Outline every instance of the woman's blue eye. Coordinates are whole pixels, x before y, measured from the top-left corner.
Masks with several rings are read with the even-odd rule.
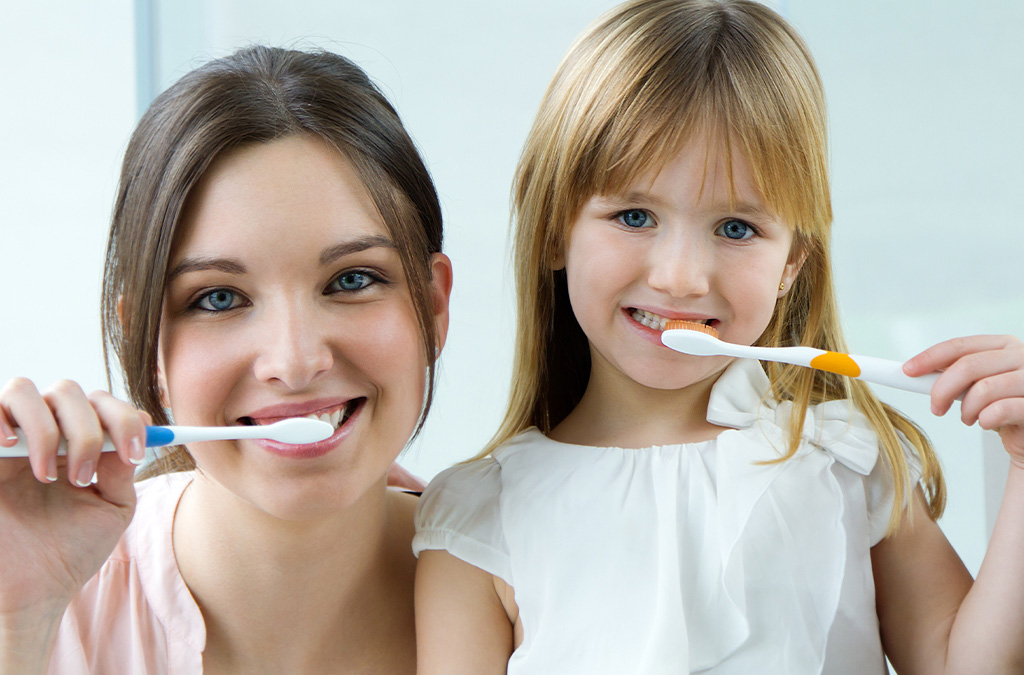
[[[738,220],[729,220],[718,227],[718,232],[727,238],[735,240],[742,240],[754,236],[755,232],[753,228],[748,224]]]
[[[618,214],[617,218],[621,223],[630,228],[642,228],[648,226],[651,220],[649,213],[643,210],[637,209],[630,209],[622,212]]]
[[[357,291],[365,288],[371,285],[375,281],[370,275],[364,272],[346,272],[336,278],[332,285],[339,290],[346,291]]]
[[[200,298],[196,304],[196,307],[208,311],[218,312],[228,310],[238,305],[238,298],[235,292],[225,289],[217,289],[206,294]]]

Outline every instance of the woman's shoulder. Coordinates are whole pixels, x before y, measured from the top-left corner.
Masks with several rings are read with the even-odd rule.
[[[205,633],[200,613],[177,569],[171,539],[174,512],[181,495],[193,476],[190,472],[156,476],[136,484],[138,500],[134,518],[106,562],[81,590],[66,612],[60,628],[52,662],[59,672],[167,672],[166,664],[159,654],[181,658],[190,663],[200,656]],[[89,664],[89,671],[77,670],[82,659]]]

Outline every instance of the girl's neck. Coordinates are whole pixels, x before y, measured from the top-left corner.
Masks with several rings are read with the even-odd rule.
[[[592,368],[587,387],[581,401],[566,418],[553,429],[549,436],[557,441],[589,446],[633,448],[700,442],[715,438],[724,429],[708,422],[706,418],[711,390],[721,372],[683,388],[674,390],[654,389],[638,383],[614,369]]]
[[[413,498],[375,485],[354,504],[340,513],[314,521],[282,522],[244,502],[200,473],[184,494],[175,517],[173,532],[174,551],[181,574],[202,612],[208,635],[203,661],[208,671],[250,671],[249,666],[296,672],[330,671],[343,662],[355,673],[363,663],[371,673],[385,656],[400,658],[407,647],[410,663],[414,657],[414,632],[412,614],[412,588],[415,561],[411,552]]]

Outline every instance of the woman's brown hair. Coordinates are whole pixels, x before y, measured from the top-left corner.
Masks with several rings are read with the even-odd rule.
[[[428,171],[393,107],[360,68],[344,57],[328,52],[306,52],[256,46],[208,63],[187,74],[154,100],[132,135],[125,153],[107,248],[102,297],[104,351],[108,378],[112,378],[111,350],[117,358],[129,400],[152,416],[155,424],[169,423],[157,380],[157,349],[166,274],[176,234],[190,194],[217,156],[230,149],[305,134],[330,144],[352,163],[373,200],[392,239],[396,243],[415,306],[429,370],[426,397],[417,432],[430,405],[435,381],[434,355],[437,342],[430,295],[431,255],[442,250],[442,217],[437,195]],[[191,468],[195,465],[185,449],[178,446],[141,472],[140,477]]]

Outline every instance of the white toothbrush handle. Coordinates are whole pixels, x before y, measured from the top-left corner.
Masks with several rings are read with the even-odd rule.
[[[248,427],[200,427],[176,426],[158,427],[147,427],[147,447],[152,447],[170,444],[182,444],[202,441],[221,440],[229,440],[260,437],[258,432],[251,432]],[[0,447],[0,458],[11,457],[28,457],[28,444],[24,438],[20,438],[12,447]],[[116,448],[109,437],[105,437],[101,452],[115,452]],[[57,456],[67,456],[67,439],[61,438],[58,445]],[[161,433],[162,439],[158,442],[153,442],[154,430]]]
[[[932,387],[939,376],[938,372],[915,377],[911,377],[905,374],[902,369],[902,363],[896,361],[861,355],[850,355],[860,368],[862,373],[857,378],[867,381],[912,392],[930,395]]]
[[[206,441],[235,440],[260,437],[258,432],[250,432],[254,428],[237,426],[220,427],[178,426],[168,427],[173,433],[173,444],[178,445],[197,442]]]
[[[811,362],[814,358],[826,353],[822,350],[806,346],[786,347],[745,347],[735,346],[730,343],[722,343],[732,347],[740,347],[727,355],[777,362],[806,367],[811,367]]]
[[[937,372],[918,377],[911,377],[903,373],[901,362],[874,357],[850,354],[849,358],[857,364],[861,371],[857,379],[904,390],[929,395],[933,385],[939,376]],[[802,347],[762,348],[752,347],[746,349],[743,355],[748,354],[762,360],[767,360],[809,367],[814,367],[810,364],[814,358],[828,352],[814,348]]]
[[[17,457],[28,457],[28,443],[24,438],[20,438],[15,445],[11,447],[4,447],[0,446],[0,458]],[[105,438],[101,451],[104,452],[112,452],[117,451],[112,442],[109,438]],[[57,456],[65,456],[67,453],[67,441],[63,438],[59,441]]]

